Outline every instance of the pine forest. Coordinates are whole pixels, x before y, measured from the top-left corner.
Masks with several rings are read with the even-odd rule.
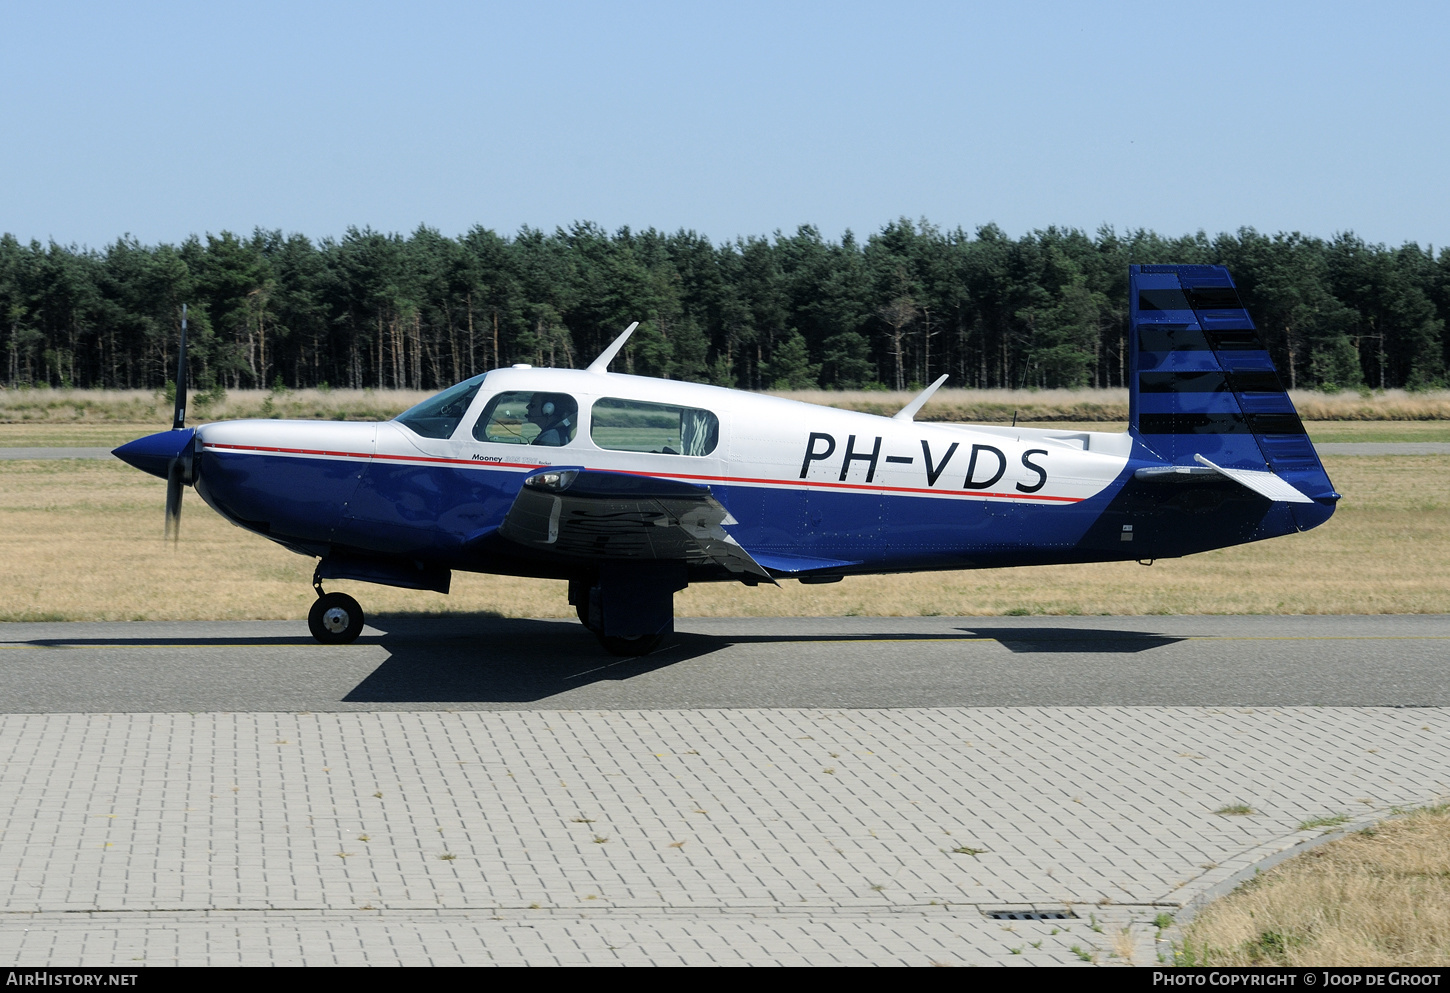
[[[1369,244],[1349,233],[1324,238],[1253,231],[1170,239],[1145,231],[1043,229],[1014,239],[992,224],[969,233],[902,219],[865,238],[824,239],[814,227],[717,244],[693,232],[615,231],[584,222],[549,234],[526,227],[511,238],[478,226],[455,239],[423,226],[406,237],[361,228],[321,241],[259,229],[246,238],[227,233],[156,246],[125,237],[101,250],[0,237],[0,382],[7,387],[157,389],[173,378],[183,303],[188,307],[189,376],[198,389],[337,387],[434,389],[505,364],[583,367],[630,321],[642,322],[615,371],[757,389],[904,389],[948,373],[953,386],[984,388],[1118,387],[1126,374],[1129,263],[1214,263],[1227,265],[1289,386],[1324,389],[1443,388],[1450,349],[1450,250]]]

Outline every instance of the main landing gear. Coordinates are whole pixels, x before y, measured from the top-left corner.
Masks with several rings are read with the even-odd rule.
[[[570,580],[569,599],[582,623],[595,634],[603,648],[613,655],[629,657],[644,656],[655,650],[667,634],[673,633],[673,594],[688,585],[684,567],[674,563],[625,563],[605,562],[597,575]]]
[[[319,573],[315,572],[313,582],[318,598],[311,607],[308,619],[309,629],[316,640],[324,644],[347,644],[356,640],[364,626],[364,614],[358,602],[352,597],[343,593],[323,593]]]

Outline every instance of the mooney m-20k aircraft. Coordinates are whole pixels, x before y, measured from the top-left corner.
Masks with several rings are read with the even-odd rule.
[[[673,628],[673,594],[695,581],[830,583],[851,575],[1172,557],[1307,530],[1329,519],[1339,499],[1223,266],[1131,266],[1130,425],[1125,433],[920,423],[912,420],[945,375],[893,417],[845,411],[724,388],[608,373],[633,324],[585,370],[500,368],[455,385],[386,423],[244,420],[185,428],[184,343],[173,430],[139,439],[114,451],[129,464],[168,479],[167,520],[174,528],[186,484],[227,520],[319,561],[309,627],[320,642],[349,643],[363,630],[363,612],[353,597],[322,589],[323,580],[348,579],[446,593],[454,570],[564,579],[580,620],[616,654],[646,654]]]

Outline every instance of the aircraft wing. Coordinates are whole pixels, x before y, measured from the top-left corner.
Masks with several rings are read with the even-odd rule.
[[[641,475],[556,467],[529,475],[499,529],[500,536],[527,547],[583,558],[678,561],[693,565],[718,564],[733,573],[754,576],[773,583],[774,579],[723,527],[736,522],[706,487]]]

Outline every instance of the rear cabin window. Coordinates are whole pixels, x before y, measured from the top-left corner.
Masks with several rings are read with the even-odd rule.
[[[718,442],[719,425],[717,416],[708,410],[614,398],[601,398],[592,407],[590,437],[600,449],[696,456],[706,456],[713,452]]]
[[[450,438],[467,412],[485,377],[481,375],[472,379],[459,383],[400,414],[396,420],[420,436],[429,438],[444,439]]]
[[[578,403],[571,395],[556,393],[512,391],[500,394],[489,401],[473,430],[474,439],[482,442],[557,447],[568,444],[577,435]]]

